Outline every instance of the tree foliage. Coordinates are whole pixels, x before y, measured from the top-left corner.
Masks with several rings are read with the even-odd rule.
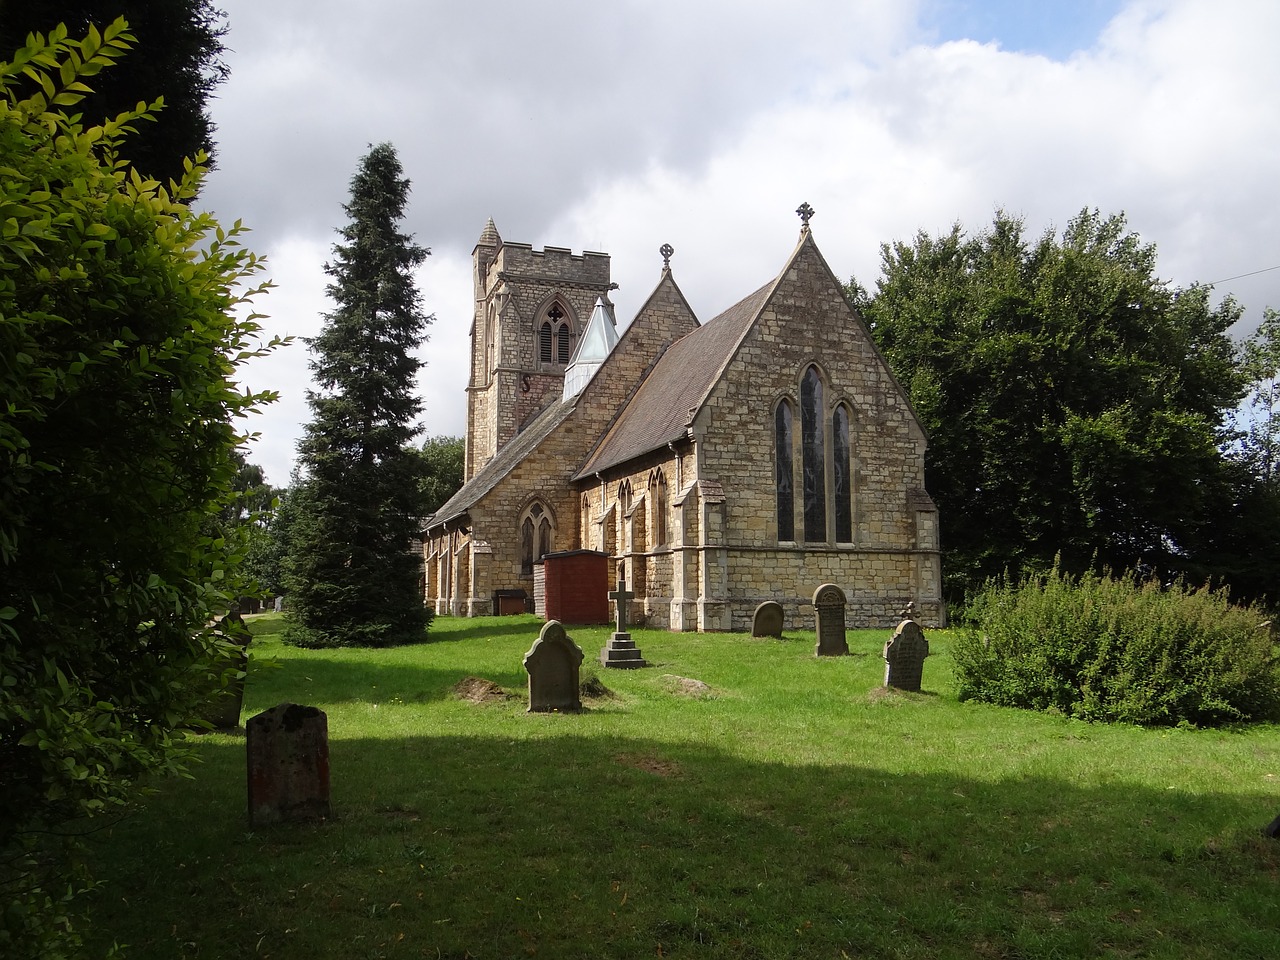
[[[101,31],[122,15],[135,38],[135,49],[109,72],[100,77],[75,107],[89,124],[97,124],[135,107],[140,102],[150,103],[163,98],[163,109],[147,117],[130,140],[129,159],[142,173],[166,183],[183,179],[186,159],[204,151],[207,166],[213,166],[215,128],[206,109],[215,89],[230,72],[222,57],[225,50],[222,40],[226,33],[225,14],[213,5],[213,0],[19,0],[0,0],[0,52],[19,48],[31,32],[47,35],[61,23],[72,36],[84,36],[91,25]]]
[[[460,437],[435,436],[423,442],[420,452],[424,462],[422,479],[420,487],[423,499],[421,508],[424,519],[435,512],[463,485],[465,469],[465,439]]]
[[[428,618],[419,586],[420,558],[411,553],[422,515],[420,488],[423,458],[407,444],[419,433],[416,377],[422,362],[412,353],[423,341],[430,318],[423,313],[412,272],[430,252],[399,230],[410,188],[392,145],[372,146],[352,180],[350,201],[343,207],[350,219],[325,271],[334,279],[326,291],[335,304],[319,336],[309,341],[314,355],[310,364],[319,388],[307,394],[312,416],[298,449],[304,473],[291,487],[290,553],[285,580],[295,627],[288,634],[294,642],[313,646],[394,645],[423,639]]]
[[[236,471],[237,420],[272,396],[243,390],[233,381],[240,364],[273,348],[259,340],[258,314],[238,309],[264,288],[240,290],[262,267],[258,259],[239,245],[239,224],[227,230],[187,206],[204,171],[190,163],[174,194],[126,165],[126,129],[150,114],[132,110],[88,128],[70,116],[100,70],[118,60],[131,45],[123,19],[76,42],[60,28],[0,64],[0,403],[0,713],[0,956],[59,956],[69,937],[64,912],[72,895],[90,883],[70,858],[63,841],[128,798],[132,783],[145,771],[174,768],[181,735],[174,730],[191,716],[194,691],[208,688],[221,643],[206,627],[235,593],[238,558],[210,528],[229,496]]]
[[[1201,579],[1207,572],[1197,558],[1212,547],[1213,526],[1229,497],[1220,451],[1227,417],[1245,390],[1228,330],[1240,311],[1230,298],[1214,309],[1206,287],[1172,288],[1155,275],[1156,249],[1128,230],[1124,216],[1084,210],[1057,236],[1052,231],[1030,242],[1019,219],[998,212],[990,229],[969,237],[958,224],[947,234],[884,246],[875,296],[851,284],[877,340],[930,434],[925,483],[940,507],[948,596],[955,601],[993,575],[1049,566],[1058,553],[1067,571],[1082,571],[1097,562],[1115,569],[1144,565]]]

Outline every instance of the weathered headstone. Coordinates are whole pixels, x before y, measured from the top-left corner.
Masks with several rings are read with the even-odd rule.
[[[576,711],[581,709],[580,689],[580,666],[584,656],[583,651],[567,635],[560,621],[552,620],[544,625],[538,638],[522,660],[528,674],[529,712]]]
[[[769,637],[782,638],[784,623],[784,611],[782,605],[776,601],[769,600],[761,603],[756,607],[753,616],[752,637]]]
[[[330,817],[330,780],[326,714],[317,708],[284,703],[250,718],[246,725],[249,824],[253,827],[288,821],[322,820]]]
[[[886,663],[885,686],[918,693],[921,688],[923,664],[929,653],[928,643],[919,624],[912,619],[903,619],[890,640],[885,644],[883,655]]]
[[[626,589],[626,579],[620,575],[616,589],[608,594],[609,599],[614,600],[617,608],[616,629],[605,647],[601,650],[600,661],[603,667],[630,669],[646,667],[647,663],[627,631],[628,602],[634,598],[634,593]]]
[[[846,636],[845,615],[846,597],[842,589],[834,584],[824,584],[817,589],[812,597],[815,610],[817,641],[814,655],[821,656],[834,656],[847,655],[849,651]]]

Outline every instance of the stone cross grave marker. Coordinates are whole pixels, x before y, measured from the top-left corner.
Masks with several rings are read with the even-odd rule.
[[[753,617],[752,637],[767,637],[781,638],[784,626],[784,611],[782,606],[778,601],[769,600],[761,603],[756,607]]]
[[[627,630],[628,602],[634,598],[634,593],[626,588],[625,576],[620,573],[615,590],[608,593],[608,597],[616,603],[616,630],[600,654],[600,663],[607,668],[632,669],[646,667],[646,663]]]
[[[326,714],[317,708],[283,703],[249,719],[246,725],[246,739],[249,823],[251,828],[286,821],[324,820],[330,818],[330,780]]]
[[[570,711],[581,711],[580,686],[580,666],[584,656],[583,651],[567,635],[560,621],[552,620],[544,625],[537,640],[523,658],[523,664],[528,674],[529,712]]]
[[[828,583],[819,587],[812,596],[815,609],[817,641],[815,649],[815,656],[835,656],[848,655],[850,651],[847,645],[845,619],[846,597],[842,589],[836,585]]]
[[[890,640],[885,644],[883,655],[886,663],[885,686],[918,693],[921,689],[923,662],[929,654],[928,642],[919,624],[912,619],[903,619]]]

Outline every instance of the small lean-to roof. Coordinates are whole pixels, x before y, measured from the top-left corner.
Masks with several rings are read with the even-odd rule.
[[[553,403],[542,411],[520,432],[501,448],[483,468],[426,521],[425,528],[430,529],[462,516],[482,498],[486,495],[567,418],[577,406],[572,400]]]
[[[775,279],[757,291],[671,345],[661,357],[628,404],[616,423],[575,479],[589,476],[666,445],[684,436],[693,412],[700,408],[776,285]]]

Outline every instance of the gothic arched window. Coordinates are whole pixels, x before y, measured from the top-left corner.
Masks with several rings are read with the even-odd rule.
[[[520,547],[521,575],[531,575],[535,562],[554,550],[554,525],[550,514],[542,504],[536,501],[523,511],[520,523]]]
[[[656,471],[650,477],[649,486],[654,512],[653,533],[654,548],[661,548],[667,546],[668,536],[668,503],[665,477],[661,471]]]
[[[833,500],[836,542],[847,543],[853,542],[852,525],[852,495],[850,417],[849,407],[842,403],[836,407],[832,421],[833,457]]]
[[[775,413],[775,471],[777,526],[777,539],[781,541],[795,541],[794,508],[794,475],[792,447],[793,443],[794,417],[791,402],[785,399],[778,404]]]
[[[562,366],[568,363],[572,354],[574,337],[572,320],[560,300],[553,300],[537,325],[538,357],[539,364],[543,366]]]
[[[804,538],[806,542],[825,542],[827,538],[826,519],[826,487],[825,478],[826,462],[824,445],[825,417],[822,380],[816,366],[809,366],[801,381],[801,435],[803,482]]]

